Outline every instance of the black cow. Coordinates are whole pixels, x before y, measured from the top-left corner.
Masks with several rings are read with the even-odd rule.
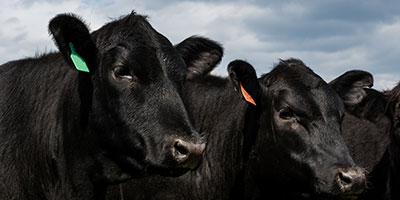
[[[197,132],[193,129],[178,92],[184,80],[186,67],[180,55],[167,39],[153,29],[143,16],[133,13],[107,24],[91,34],[84,23],[73,14],[61,14],[50,20],[49,29],[61,53],[51,53],[35,58],[30,58],[9,62],[0,66],[0,199],[104,199],[106,185],[113,183],[118,183],[134,177],[141,177],[156,173],[176,176],[197,166],[205,146]],[[83,71],[78,72],[75,67]]]
[[[354,107],[352,112],[345,115],[343,122],[343,133],[345,140],[348,145],[351,154],[357,164],[365,168],[370,172],[368,176],[368,188],[361,199],[379,200],[380,199],[400,199],[400,174],[399,176],[400,163],[400,84],[390,91],[380,92],[373,89],[365,89],[367,95],[358,106]]]
[[[356,167],[341,136],[340,123],[345,110],[343,102],[334,90],[300,61],[295,59],[283,60],[269,73],[258,79],[252,66],[243,61],[232,61],[228,67],[230,79],[210,75],[206,77],[208,70],[198,70],[204,67],[211,67],[210,63],[215,63],[215,56],[223,54],[208,41],[197,50],[189,42],[199,43],[202,38],[190,38],[176,47],[183,55],[188,67],[189,79],[184,85],[183,100],[192,121],[198,131],[205,133],[207,145],[203,160],[198,169],[178,178],[167,178],[155,177],[132,181],[110,189],[107,199],[120,199],[121,193],[124,199],[259,199],[295,199],[306,196],[324,199],[334,196],[351,196],[359,193],[365,188],[365,174]],[[197,58],[191,55],[213,55],[208,62],[204,62],[204,57]],[[373,77],[366,72],[367,81],[362,84],[369,85]],[[353,90],[346,93],[350,96],[361,91]],[[187,44],[193,52],[182,51]]]

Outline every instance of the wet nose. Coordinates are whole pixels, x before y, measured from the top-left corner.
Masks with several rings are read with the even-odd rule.
[[[362,193],[366,186],[366,179],[365,174],[363,171],[356,168],[350,168],[346,169],[343,169],[339,170],[338,175],[337,173],[336,180],[338,185],[342,192],[348,194],[358,194]]]
[[[174,158],[177,162],[178,163],[177,167],[179,168],[183,168],[194,169],[198,166],[201,160],[202,154],[205,148],[205,144],[203,143],[198,144],[184,141],[185,140],[177,139],[173,144],[172,152]]]

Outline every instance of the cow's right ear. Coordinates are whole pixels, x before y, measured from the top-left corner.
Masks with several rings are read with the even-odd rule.
[[[235,88],[235,90],[239,92],[240,94],[244,99],[244,100],[253,105],[256,106],[259,101],[260,91],[261,93],[261,88],[258,81],[256,73],[253,67],[248,63],[244,61],[240,60],[236,60],[229,63],[228,68],[228,72],[231,80]]]
[[[195,36],[191,36],[175,46],[177,50],[181,55],[185,62],[188,68],[186,78],[191,79],[198,76],[202,76],[206,75],[213,70],[216,66],[221,60],[223,55],[223,50],[222,46],[218,43],[209,39],[203,37]]]
[[[347,110],[352,110],[358,104],[368,95],[364,89],[366,87],[373,87],[373,76],[369,72],[358,70],[352,70],[346,72],[342,75],[333,80],[329,83],[330,87],[334,89],[339,95],[342,98]]]
[[[49,32],[53,37],[56,44],[59,50],[63,55],[67,62],[76,68],[77,70],[86,72],[93,71],[96,61],[96,56],[97,48],[92,40],[88,29],[84,22],[76,16],[72,14],[59,14],[50,21],[49,26]]]

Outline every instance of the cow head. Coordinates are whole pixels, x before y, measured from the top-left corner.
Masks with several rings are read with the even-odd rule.
[[[251,176],[259,187],[276,187],[286,192],[297,192],[307,196],[335,196],[352,195],[361,193],[365,186],[365,176],[363,171],[355,166],[341,135],[341,121],[345,111],[345,105],[354,105],[354,101],[343,99],[325,82],[302,62],[296,59],[283,60],[269,73],[258,79],[252,66],[244,61],[234,61],[229,64],[228,69],[230,77],[235,88],[252,109],[256,109],[259,114],[258,123],[259,127],[254,146],[250,155],[248,170]],[[352,88],[345,94],[350,97],[356,89]],[[261,165],[264,170],[259,170]]]
[[[186,75],[186,66],[181,57],[167,39],[153,29],[143,16],[133,13],[107,24],[91,34],[85,24],[77,17],[71,14],[61,14],[52,19],[49,25],[49,29],[59,49],[69,66],[77,75],[78,89],[80,100],[80,127],[84,135],[93,141],[88,151],[100,165],[101,177],[112,182],[120,181],[131,177],[144,176],[155,172],[164,175],[178,175],[197,166],[205,146],[197,132],[193,129],[179,95],[179,90]],[[77,63],[71,58],[71,54],[75,54],[86,63],[87,72],[75,71]]]

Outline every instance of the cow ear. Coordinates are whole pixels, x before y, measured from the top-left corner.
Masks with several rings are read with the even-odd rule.
[[[62,54],[68,63],[75,67],[77,70],[86,72],[93,71],[96,61],[96,55],[97,49],[94,43],[91,38],[89,31],[87,27],[82,20],[78,17],[72,14],[60,14],[55,17],[50,21],[49,26],[49,32],[53,37],[56,44],[59,50]]]
[[[358,70],[352,70],[346,72],[329,83],[330,87],[334,89],[339,95],[342,98],[345,105],[348,110],[351,110],[364,99],[368,95],[364,89],[366,87],[373,87],[373,76],[369,72]]]
[[[193,36],[186,39],[180,43],[174,46],[181,55],[185,62],[188,68],[186,78],[191,79],[197,76],[201,76],[206,75],[213,70],[216,66],[221,60],[223,55],[223,50],[222,46],[218,43],[209,39],[202,37],[197,36]]]
[[[261,88],[258,81],[256,73],[253,67],[248,63],[244,61],[240,60],[236,60],[229,63],[228,68],[228,72],[231,80],[235,88],[235,90],[239,92],[240,94],[244,99],[244,100],[253,105],[256,106],[259,101],[259,95],[261,91]]]

